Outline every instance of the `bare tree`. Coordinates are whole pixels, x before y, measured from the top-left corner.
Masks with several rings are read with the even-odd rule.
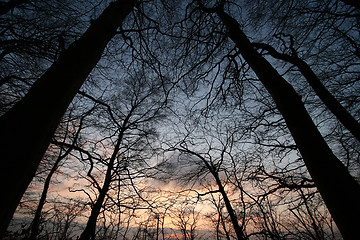
[[[334,0],[325,0],[322,8],[318,2],[296,1],[206,1],[144,1],[114,0],[80,38],[68,47],[65,30],[72,27],[58,27],[54,32],[35,27],[25,34],[15,25],[18,19],[23,27],[28,14],[31,20],[36,15],[34,9],[52,9],[46,2],[33,0],[13,7],[1,16],[1,23],[11,19],[0,34],[0,59],[6,62],[0,81],[1,90],[7,94],[1,109],[0,130],[4,135],[0,152],[9,171],[2,173],[0,180],[7,183],[1,216],[6,216],[0,226],[5,228],[13,211],[35,172],[62,115],[73,98],[81,103],[76,106],[79,116],[86,116],[85,128],[65,141],[55,139],[51,142],[62,150],[47,178],[33,223],[33,238],[47,235],[61,239],[73,237],[72,227],[76,225],[77,214],[87,222],[80,239],[111,238],[166,239],[166,223],[171,217],[185,239],[194,239],[200,212],[194,209],[200,204],[211,202],[214,208],[208,215],[216,229],[217,239],[285,239],[290,238],[337,239],[331,217],[325,207],[324,202],[346,240],[356,233],[356,222],[350,219],[360,214],[358,203],[360,199],[359,185],[349,173],[351,164],[359,161],[358,144],[325,108],[341,110],[335,114],[339,120],[347,115],[352,123],[341,122],[358,138],[356,115],[359,96],[357,92],[359,47],[356,37],[358,10]],[[71,159],[61,177],[69,176],[70,193],[80,197],[69,204],[61,197],[44,205],[51,178],[65,157]],[[12,62],[35,54],[42,63],[39,68],[29,67],[38,74],[11,71]],[[153,179],[180,183],[186,190],[164,192],[157,182],[150,188]],[[164,139],[160,142],[168,147],[158,158],[157,132]],[[24,151],[17,151],[15,144],[22,136]],[[192,201],[186,201],[186,207],[178,208],[188,192]],[[171,111],[166,122],[162,113],[166,105]],[[129,22],[123,20],[133,9],[137,10]],[[35,223],[41,214],[47,225]],[[88,22],[87,15],[81,12],[79,20]],[[321,103],[308,85],[325,100]],[[110,41],[117,34],[125,41]],[[310,85],[298,80],[306,77]],[[72,39],[81,35],[78,28]],[[14,162],[7,161],[15,153]],[[7,182],[20,176],[22,180]],[[51,66],[44,75],[46,64]]]
[[[188,206],[187,204],[182,204],[181,206],[180,204],[180,209],[175,209],[175,211],[173,215],[172,216],[172,223],[176,226],[177,226],[180,231],[182,235],[181,239],[188,240],[195,240],[196,238],[196,231],[197,223],[199,219],[199,213],[195,211],[195,206],[191,205],[192,206]]]
[[[298,68],[309,84],[314,90],[319,97],[330,110],[339,120],[353,135],[360,142],[360,124],[355,119],[336,99],[326,88],[321,82],[317,76],[306,62],[299,58],[293,46],[293,38],[291,38],[290,48],[292,55],[277,52],[273,47],[267,44],[261,43],[254,43],[253,46],[268,51],[270,55],[274,57],[288,62],[294,65]]]
[[[99,123],[93,127],[107,129],[109,135],[104,135],[104,139],[95,143],[100,147],[97,151],[102,152],[106,152],[112,149],[108,158],[100,157],[99,161],[105,167],[103,180],[95,180],[103,176],[95,177],[93,172],[98,164],[91,159],[89,159],[91,166],[87,174],[93,185],[96,186],[97,196],[92,205],[91,213],[87,222],[85,229],[81,234],[80,239],[95,239],[97,219],[104,206],[106,199],[116,205],[124,205],[111,196],[116,194],[123,182],[128,181],[132,182],[132,178],[136,176],[137,167],[143,166],[146,167],[146,158],[150,159],[155,149],[151,148],[156,132],[151,126],[161,119],[163,111],[166,105],[168,93],[162,91],[162,81],[155,76],[151,76],[151,72],[139,72],[135,74],[130,73],[129,78],[123,81],[122,91],[116,93],[115,87],[108,100],[98,100],[84,93],[82,94],[101,106],[105,111],[101,111],[101,118],[105,119],[101,126]],[[113,101],[117,97],[117,101]],[[105,121],[107,115],[108,120]],[[111,190],[112,194],[108,194]]]
[[[213,222],[216,233],[216,239],[219,240],[224,238],[228,240],[230,240],[230,231],[228,230],[228,226],[225,215],[223,212],[224,210],[224,205],[220,197],[216,198],[215,194],[211,194],[211,202],[214,206],[216,208],[216,212],[212,214],[212,213],[205,214],[207,218],[210,218],[211,222]]]
[[[0,118],[1,131],[2,135],[1,150],[2,159],[5,165],[3,167],[8,171],[1,173],[1,180],[4,184],[2,190],[5,197],[1,198],[1,210],[0,234],[2,235],[7,227],[20,200],[27,187],[34,175],[40,161],[63,115],[71,101],[83,83],[90,72],[99,60],[107,44],[116,33],[125,18],[133,8],[136,1],[117,1],[110,4],[108,8],[95,20],[79,40],[75,41],[72,45],[61,54],[59,58],[48,70],[33,86],[27,95],[11,109]],[[13,143],[20,137],[26,143],[21,151],[17,151],[17,146]],[[19,153],[14,156],[15,152]]]
[[[54,163],[46,177],[44,184],[39,202],[36,209],[34,217],[31,224],[31,233],[28,239],[36,239],[39,232],[39,227],[41,216],[42,211],[44,206],[46,202],[47,195],[53,175],[54,175],[60,166],[62,161],[66,158],[77,144],[77,143],[81,129],[82,131],[84,118],[90,114],[93,109],[91,110],[80,117],[79,125],[77,130],[73,133],[73,137],[72,142],[65,152],[61,151],[61,149]],[[68,125],[65,130],[64,141],[69,137],[68,135],[72,134]],[[71,124],[68,121],[67,125]],[[64,142],[63,143],[60,145],[64,145]]]
[[[82,6],[73,2],[67,1],[56,1],[58,0],[44,1],[33,1],[29,4],[22,5],[10,14],[3,15],[0,20],[1,24],[0,43],[0,52],[1,69],[0,80],[1,102],[0,108],[2,116],[8,110],[26,94],[32,85],[58,57],[59,53],[63,51],[67,47],[69,43],[80,36],[88,22],[82,14],[86,11],[91,11],[88,6]]]
[[[223,185],[222,181],[220,180],[219,173],[219,169],[221,165],[220,165],[223,160],[224,159],[220,159],[218,165],[214,165],[214,163],[205,159],[204,157],[199,154],[188,149],[184,146],[178,149],[179,151],[192,155],[200,159],[205,166],[207,170],[208,171],[209,171],[214,178],[218,187],[218,191],[222,196],[224,202],[228,213],[231,219],[232,224],[234,229],[236,233],[237,239],[246,239],[243,228],[239,225],[238,220],[238,219],[226,192]]]
[[[332,152],[316,127],[306,110],[300,98],[291,85],[273,68],[269,62],[256,51],[247,37],[241,29],[240,24],[224,10],[225,1],[221,1],[217,6],[210,8],[205,7],[202,3],[198,2],[201,9],[210,14],[214,13],[227,28],[227,35],[235,44],[242,56],[248,63],[264,86],[268,90],[284,118],[291,133],[302,155],[307,168],[319,190],[338,227],[346,239],[354,235],[354,222],[349,220],[349,214],[355,213],[354,218],[360,211],[357,203],[360,199],[360,187],[341,162]],[[327,166],[327,171],[322,170],[325,165]],[[344,195],[347,200],[345,204],[344,200]],[[351,198],[351,204],[347,201]]]

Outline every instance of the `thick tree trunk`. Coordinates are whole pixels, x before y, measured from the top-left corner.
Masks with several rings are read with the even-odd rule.
[[[32,87],[27,95],[15,106],[0,118],[0,152],[2,169],[0,179],[2,197],[0,199],[0,237],[3,235],[23,194],[33,177],[40,161],[66,109],[89,74],[99,60],[107,44],[115,34],[125,18],[132,10],[137,0],[118,0],[110,4],[99,17],[91,25],[81,38],[73,43]]]
[[[360,187],[341,162],[333,153],[321,135],[305,108],[300,97],[296,92],[291,85],[286,82],[265,58],[264,58],[255,50],[246,36],[242,31],[237,21],[224,12],[220,7],[214,10],[223,23],[227,27],[228,35],[236,45],[243,57],[251,67],[270,94],[284,118],[289,129],[297,145],[309,172],[313,179],[344,239],[354,239],[358,234],[358,222],[356,220],[360,214]]]
[[[260,48],[267,50],[269,54],[275,58],[289,62],[297,67],[318,96],[326,106],[346,128],[350,131],[352,135],[356,137],[360,143],[360,124],[336,99],[327,89],[322,83],[315,73],[312,70],[308,64],[297,56],[291,56],[286,54],[282,54],[276,51],[274,48],[267,44],[255,43],[254,46]]]

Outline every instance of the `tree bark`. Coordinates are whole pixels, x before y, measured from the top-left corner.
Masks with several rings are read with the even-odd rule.
[[[326,106],[336,117],[351,133],[360,143],[360,124],[336,99],[327,89],[322,83],[315,73],[312,70],[308,64],[297,56],[292,56],[284,54],[277,52],[274,48],[267,44],[255,43],[252,45],[258,48],[264,49],[269,52],[269,54],[275,58],[289,62],[297,67],[318,96]]]
[[[241,29],[237,21],[224,12],[223,8],[219,8],[212,9],[227,28],[229,38],[235,43],[241,54],[253,70],[270,94],[284,118],[289,129],[299,149],[308,170],[316,185],[338,228],[345,239],[354,239],[358,234],[358,222],[356,220],[360,214],[360,186],[350,174],[342,163],[333,153],[321,135],[305,108],[300,97],[289,83],[272,67],[270,63],[257,52]]]
[[[50,142],[51,138],[68,106],[87,77],[99,60],[107,44],[115,34],[125,18],[132,10],[137,0],[118,0],[110,4],[99,17],[91,25],[79,40],[75,41],[70,47],[61,54],[59,58],[33,86],[25,97],[9,111],[0,118],[0,150],[1,162],[3,170],[0,175],[0,180],[2,195],[0,199],[0,238],[4,233],[22,196],[33,177],[40,161]]]

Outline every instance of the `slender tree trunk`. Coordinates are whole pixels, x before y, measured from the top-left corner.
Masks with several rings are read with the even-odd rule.
[[[98,198],[95,204],[92,209],[91,214],[87,222],[87,224],[79,239],[80,240],[86,240],[90,239],[95,240],[96,226],[98,216],[100,213],[102,206],[103,203],[108,190],[108,187],[109,183],[108,182],[104,182],[103,188],[101,190]]]
[[[225,204],[225,206],[229,215],[238,240],[242,240],[246,239],[244,235],[243,231],[238,222],[238,219],[233,208],[232,207],[231,203],[223,186],[217,172],[210,170],[215,179],[219,189],[219,191],[221,194],[224,200]]]
[[[110,160],[107,170],[105,180],[101,189],[97,200],[93,207],[85,228],[80,237],[79,240],[88,240],[90,239],[95,240],[95,236],[97,219],[99,215],[104,201],[109,188],[111,182],[112,172],[113,167],[115,158]]]
[[[37,207],[34,218],[31,225],[31,234],[29,238],[29,240],[35,240],[37,237],[39,228],[41,213],[46,200],[48,190],[50,185],[51,179],[53,175],[56,171],[58,167],[60,162],[63,158],[61,157],[59,157],[50,171],[45,181],[43,189],[40,200]]]
[[[315,73],[312,70],[308,64],[297,56],[291,56],[286,54],[282,54],[276,51],[274,48],[267,44],[255,43],[254,46],[267,50],[272,57],[289,62],[297,67],[318,96],[326,106],[336,117],[351,133],[360,143],[360,124],[336,99],[327,89],[322,83]]]
[[[226,237],[226,240],[230,240],[231,239],[228,231],[226,228],[225,222],[221,212],[219,210],[218,212],[221,223],[223,229]],[[220,239],[218,235],[219,232],[217,232],[217,236],[219,240]]]
[[[157,219],[156,232],[156,240],[159,240],[159,215],[157,215]]]
[[[119,153],[121,143],[123,139],[124,133],[127,127],[127,124],[133,112],[134,108],[132,108],[126,118],[125,118],[121,129],[113,152],[108,164],[106,173],[103,185],[99,192],[99,196],[95,203],[93,207],[89,218],[86,226],[79,239],[80,240],[88,240],[90,239],[95,240],[95,236],[97,219],[100,213],[104,201],[109,188],[112,181],[112,176],[114,164],[117,157],[118,151]]]
[[[84,119],[87,114],[82,117],[81,116],[79,127],[77,131],[73,140],[72,145],[66,150],[64,154],[60,153],[45,180],[45,181],[42,193],[31,225],[31,233],[29,239],[30,240],[34,240],[36,239],[38,234],[39,234],[39,227],[42,210],[45,204],[47,196],[47,193],[50,186],[50,184],[52,177],[58,168],[60,163],[64,158],[68,156],[73,149],[76,143],[82,128],[83,121]],[[92,111],[91,109],[88,113]]]
[[[118,0],[110,4],[99,17],[91,25],[81,38],[75,42],[59,56],[59,58],[33,86],[23,99],[4,115],[0,119],[0,152],[2,168],[0,179],[2,197],[0,199],[0,238],[4,233],[22,196],[33,177],[40,161],[50,142],[51,138],[68,106],[87,77],[99,60],[107,44],[115,34],[125,18],[132,10],[137,0]]]
[[[238,220],[235,212],[227,195],[219,177],[219,175],[216,169],[203,157],[199,154],[186,148],[181,148],[177,150],[179,150],[193,155],[198,157],[198,158],[202,160],[202,161],[213,177],[214,177],[220,192],[224,200],[225,204],[225,206],[229,215],[234,229],[238,240],[242,240],[246,239],[245,235],[243,231],[238,222]],[[224,230],[226,231],[225,227]]]
[[[289,83],[288,84],[271,65],[270,63],[257,52],[241,29],[237,21],[230,16],[221,8],[212,9],[218,16],[227,28],[229,37],[233,40],[243,57],[251,67],[270,94],[284,118],[289,129],[299,149],[307,168],[315,183],[322,197],[341,233],[345,239],[354,239],[358,234],[358,221],[356,220],[360,215],[360,187],[341,162],[333,153],[321,135],[305,108],[300,97]]]
[[[229,215],[234,229],[238,240],[242,240],[246,239],[245,235],[243,231],[238,222],[238,220],[235,212],[227,195],[219,177],[218,173],[215,168],[211,165],[209,163],[206,159],[199,154],[186,148],[179,148],[180,151],[188,153],[198,157],[198,158],[202,160],[202,161],[213,177],[214,177],[220,192],[224,200],[225,204],[225,206]],[[226,231],[225,227],[224,230]]]

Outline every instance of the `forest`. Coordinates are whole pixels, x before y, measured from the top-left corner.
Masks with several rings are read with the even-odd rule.
[[[0,0],[0,192],[0,239],[160,240],[249,240],[312,239],[317,240],[358,239],[360,221],[360,2],[355,0],[71,0]]]

